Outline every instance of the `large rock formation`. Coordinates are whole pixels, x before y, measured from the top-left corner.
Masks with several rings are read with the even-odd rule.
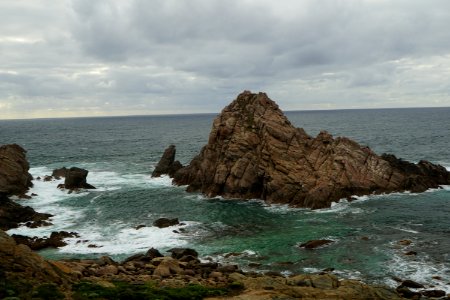
[[[32,176],[28,172],[29,168],[29,164],[26,158],[26,151],[20,146],[16,144],[6,145],[0,146],[0,193],[4,193],[9,195],[13,194],[18,195],[25,193],[32,184]]]
[[[316,208],[329,207],[333,201],[354,195],[403,191],[408,190],[419,192],[445,184],[450,184],[450,176],[444,167],[425,161],[414,164],[402,161],[391,155],[379,156],[370,149],[344,137],[334,138],[324,130],[314,138],[305,133],[303,129],[294,127],[284,115],[276,103],[269,99],[265,93],[256,94],[246,91],[241,94],[231,104],[224,108],[220,115],[214,120],[208,143],[189,165],[177,171],[174,175],[174,183],[180,185],[188,185],[187,191],[198,191],[210,196],[220,195],[227,198],[259,198],[271,203],[286,203],[292,206]]]

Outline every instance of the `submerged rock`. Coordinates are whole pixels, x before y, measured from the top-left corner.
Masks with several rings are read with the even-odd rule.
[[[17,195],[24,194],[32,184],[32,176],[28,172],[29,168],[29,164],[26,158],[26,151],[20,146],[16,144],[6,145],[0,146],[0,192],[9,195]]]
[[[334,241],[330,240],[323,239],[321,240],[311,240],[305,243],[303,243],[298,247],[302,248],[309,249],[314,249],[322,246],[327,245],[333,242]]]
[[[425,161],[415,164],[408,163],[388,155],[379,156],[370,149],[344,137],[333,138],[328,132],[322,131],[314,138],[305,133],[303,129],[294,127],[275,103],[264,93],[255,94],[247,91],[240,94],[231,104],[224,108],[219,116],[214,120],[208,143],[190,163],[173,174],[173,183],[180,185],[188,185],[187,191],[201,192],[210,197],[220,195],[226,198],[262,199],[269,203],[283,203],[298,207],[320,208],[329,207],[332,202],[355,195],[396,192],[408,190],[423,191],[428,188],[435,188],[443,184],[450,184],[450,174],[445,168]],[[174,161],[174,147],[170,148],[163,161]]]

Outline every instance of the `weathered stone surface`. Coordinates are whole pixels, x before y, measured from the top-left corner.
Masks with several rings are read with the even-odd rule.
[[[173,175],[174,183],[180,185],[188,185],[187,191],[198,191],[212,197],[220,195],[226,198],[236,198],[247,199],[258,198],[270,203],[286,203],[292,206],[316,208],[329,207],[332,202],[355,195],[395,192],[409,190],[418,192],[444,184],[450,184],[450,174],[445,168],[422,160],[417,165],[405,162],[391,155],[379,156],[370,149],[344,137],[333,138],[328,132],[322,131],[314,138],[306,134],[303,129],[294,127],[284,115],[276,103],[269,99],[265,93],[256,94],[246,91],[241,94],[231,104],[224,108],[220,115],[214,120],[207,144],[188,166],[182,168]]]
[[[66,171],[65,178],[64,187],[67,189],[77,189],[81,188],[86,189],[95,189],[95,187],[89,184],[88,184],[86,179],[88,174],[88,170],[83,169],[75,167],[72,167]]]
[[[25,193],[32,184],[32,176],[28,172],[29,168],[29,164],[26,158],[26,151],[20,146],[16,144],[6,145],[0,146],[0,193],[4,193],[8,195],[19,195]]]
[[[44,226],[49,223],[43,222],[53,215],[49,214],[39,213],[32,208],[28,206],[23,206],[11,200],[4,194],[0,192],[0,229],[4,230],[8,230],[12,228],[17,228],[20,223],[27,222],[31,228],[32,227],[40,225]]]
[[[179,161],[175,161],[176,149],[174,145],[170,145],[164,152],[159,162],[152,173],[152,177],[159,177],[164,174],[168,174],[169,176],[173,176],[177,171],[183,167],[181,163]]]

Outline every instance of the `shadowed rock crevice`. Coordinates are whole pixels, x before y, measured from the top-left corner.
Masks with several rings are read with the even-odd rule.
[[[445,184],[450,184],[450,176],[446,169],[423,160],[417,164],[405,162],[392,155],[379,156],[370,149],[344,137],[335,138],[326,131],[322,131],[314,138],[308,135],[303,129],[294,127],[284,115],[275,102],[269,99],[265,93],[252,93],[245,90],[231,104],[224,108],[220,115],[214,120],[207,144],[188,166],[181,168],[173,174],[174,183],[180,185],[188,185],[187,190],[193,192],[201,192],[210,197],[220,195],[226,198],[238,198],[245,199],[258,198],[270,203],[282,203],[298,207],[320,208],[329,207],[332,202],[355,195],[396,192],[408,190],[419,192]],[[172,148],[170,160],[174,161],[175,152]]]

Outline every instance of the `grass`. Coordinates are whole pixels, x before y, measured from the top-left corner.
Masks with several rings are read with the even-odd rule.
[[[150,283],[136,285],[124,282],[114,282],[115,287],[105,287],[89,282],[81,282],[73,286],[73,299],[77,300],[94,299],[106,299],[119,300],[123,299],[132,300],[144,299],[167,300],[195,300],[210,296],[220,296],[225,295],[229,292],[227,289],[219,288],[211,288],[193,284],[180,288],[157,287]]]

